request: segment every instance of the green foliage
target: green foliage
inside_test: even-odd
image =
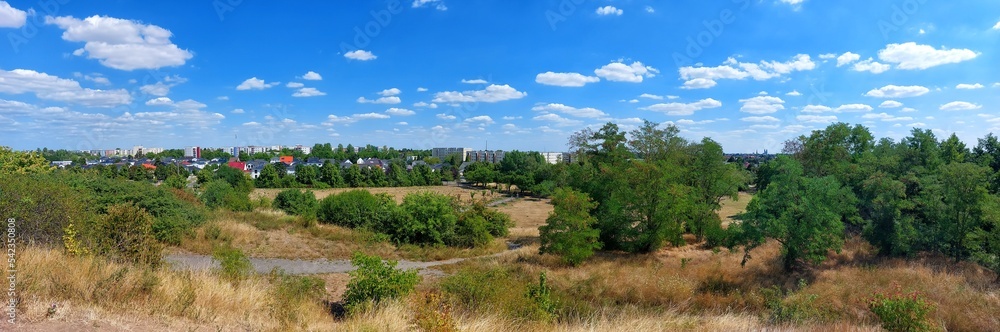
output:
[[[563,261],[574,266],[578,265],[593,255],[594,251],[601,248],[601,244],[598,240],[600,232],[592,227],[597,221],[590,215],[590,211],[597,207],[597,203],[591,201],[588,195],[569,189],[560,188],[556,190],[553,200],[554,210],[546,220],[546,225],[539,227],[541,246],[539,250],[541,254],[551,253],[562,256]]]
[[[893,282],[893,289],[886,292],[877,292],[871,298],[866,300],[868,307],[879,319],[883,328],[888,331],[930,331],[935,330],[934,326],[930,321],[928,315],[934,309],[934,305],[925,299],[920,292],[912,292],[904,295],[900,286]]]
[[[444,244],[452,240],[458,219],[455,209],[456,202],[453,197],[431,192],[421,192],[406,195],[400,208],[405,218],[395,218],[395,223],[386,227],[389,233],[398,243],[428,244],[435,245]]]
[[[162,246],[158,243],[153,234],[153,228],[154,218],[143,209],[133,204],[120,204],[107,207],[107,214],[101,217],[95,226],[96,253],[107,257],[114,261],[131,264],[151,266],[155,267],[160,264]]]
[[[7,174],[35,174],[52,172],[55,168],[39,153],[33,152],[24,152],[14,151],[5,146],[0,146],[0,175]]]
[[[253,271],[252,265],[248,257],[244,254],[242,250],[227,245],[223,245],[214,249],[211,257],[220,263],[220,267],[219,272],[222,277],[228,280],[235,285],[237,285],[250,276]]]
[[[268,163],[261,169],[256,179],[254,179],[254,183],[256,187],[263,188],[275,188],[279,187],[281,183],[280,181],[284,174],[284,171],[279,169],[275,164]]]
[[[319,203],[318,217],[321,222],[330,223],[352,228],[364,228],[372,230],[381,230],[386,225],[395,223],[395,219],[400,218],[400,212],[392,197],[386,194],[373,195],[366,190],[352,190],[328,196]]]
[[[320,278],[309,276],[295,276],[273,271],[270,276],[272,284],[275,284],[274,291],[273,302],[274,313],[273,317],[277,317],[281,326],[287,329],[300,328],[304,317],[300,317],[300,306],[307,303],[318,303],[325,294],[325,282]]]
[[[783,267],[787,270],[792,270],[800,259],[813,263],[818,263],[824,260],[829,250],[840,250],[843,243],[844,222],[854,213],[855,198],[851,191],[841,186],[834,177],[813,178],[803,177],[802,168],[795,160],[782,156],[775,161],[778,172],[770,185],[751,200],[746,213],[740,216],[742,222],[736,225],[736,243],[745,245],[744,265],[750,257],[750,251],[764,243],[767,238],[773,238],[782,244]]]
[[[253,206],[250,200],[247,192],[237,190],[230,185],[227,181],[221,180],[213,180],[203,186],[203,190],[200,198],[207,207],[215,209],[224,208],[234,211],[251,211]]]
[[[219,179],[226,182],[238,192],[249,194],[254,189],[254,183],[247,174],[240,170],[223,165],[215,171],[214,179]]]
[[[536,320],[545,321],[551,321],[558,318],[558,302],[552,296],[552,291],[551,287],[547,285],[547,281],[545,272],[540,272],[538,285],[529,285],[526,295],[534,305],[532,315]]]
[[[85,194],[76,191],[63,181],[51,175],[0,175],[0,216],[17,219],[17,234],[19,242],[43,245],[61,245],[65,229],[71,224],[76,224],[77,229],[85,232],[81,238],[85,246],[87,243],[86,236],[89,226],[96,218],[95,211],[89,210]]]
[[[451,307],[447,301],[438,292],[429,292],[420,297],[419,301],[416,305],[413,321],[419,330],[427,332],[458,332],[457,325],[451,313]]]
[[[488,222],[480,215],[467,215],[463,214],[458,220],[455,227],[454,235],[449,242],[449,245],[463,247],[479,247],[490,243],[493,239],[488,228]]]
[[[275,198],[273,204],[274,208],[282,210],[289,214],[294,215],[301,216],[307,219],[315,219],[318,206],[318,202],[311,191],[304,191],[297,189],[288,189],[280,192]]]
[[[346,307],[352,311],[369,302],[377,303],[386,300],[403,297],[413,291],[420,279],[416,270],[402,271],[396,269],[397,261],[383,261],[377,256],[369,256],[359,252],[355,252],[352,257],[351,262],[357,269],[348,273],[351,277],[343,297]]]
[[[179,189],[183,189],[187,186],[187,182],[186,178],[180,175],[171,175],[164,180],[163,185],[169,188]]]
[[[514,226],[514,222],[507,214],[486,206],[485,200],[476,200],[462,208],[464,209],[459,216],[459,221],[466,218],[475,218],[479,217],[483,219],[488,233],[493,237],[506,237],[509,233],[509,229]]]

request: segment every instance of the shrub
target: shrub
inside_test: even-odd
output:
[[[81,239],[86,244],[86,232],[91,224],[96,218],[94,211],[87,209],[85,196],[74,190],[64,182],[47,175],[0,175],[0,217],[16,219],[18,242],[52,245],[61,244],[65,229],[72,223],[76,224],[77,230],[84,230]]]
[[[546,220],[546,225],[539,227],[541,246],[539,250],[542,254],[550,253],[562,256],[563,261],[574,266],[578,265],[593,255],[594,251],[600,248],[599,231],[592,227],[597,222],[588,212],[597,206],[587,194],[568,189],[561,188],[556,190],[552,200],[555,207],[554,210]]]
[[[460,219],[471,218],[475,216],[479,216],[485,221],[485,225],[490,234],[494,237],[504,237],[509,235],[509,230],[514,224],[510,216],[504,213],[486,206],[485,201],[481,200],[477,200],[467,207],[460,216]]]
[[[249,199],[248,193],[234,189],[228,182],[221,180],[213,180],[206,184],[201,195],[201,199],[207,207],[215,209],[224,208],[234,211],[251,211],[253,206]]]
[[[162,185],[168,188],[180,189],[184,189],[186,187],[187,183],[186,179],[180,175],[171,175],[165,179]]]
[[[273,207],[292,215],[302,216],[308,219],[315,218],[318,202],[312,192],[304,192],[298,189],[288,189],[280,192],[274,200]]]
[[[212,255],[215,260],[219,261],[220,265],[219,273],[235,285],[239,284],[251,274],[253,270],[252,265],[248,257],[239,249],[227,245],[218,247],[214,250]]]
[[[407,218],[397,218],[395,224],[388,227],[389,232],[398,243],[425,244],[444,244],[453,238],[458,218],[455,211],[455,202],[452,197],[431,192],[407,194],[400,207]]]
[[[396,269],[397,261],[383,261],[377,256],[369,256],[359,252],[355,252],[352,257],[351,262],[357,270],[349,272],[351,279],[343,296],[346,308],[351,311],[355,311],[359,306],[369,302],[376,303],[390,299],[399,298],[412,292],[420,279],[416,270],[402,271]]]
[[[374,195],[365,190],[352,190],[335,195],[331,195],[323,199],[320,203],[318,217],[320,221],[352,228],[367,228],[373,230],[377,230],[388,224],[395,223],[391,220],[399,217],[399,211],[392,197],[386,194]]]
[[[927,314],[934,309],[933,304],[927,301],[920,292],[912,292],[904,295],[900,285],[894,282],[892,290],[885,292],[878,292],[866,301],[870,310],[880,319],[882,327],[889,331],[928,331],[933,330],[933,325],[929,322]]]
[[[434,332],[454,332],[458,331],[457,325],[454,319],[451,315],[451,308],[447,301],[444,301],[440,293],[434,292],[422,294],[415,306],[414,323],[421,331]]]
[[[153,235],[153,217],[143,209],[131,204],[120,204],[110,206],[106,215],[99,219],[95,229],[95,233],[98,253],[118,262],[141,265],[158,266],[160,262],[162,246],[156,240]]]
[[[450,245],[464,247],[476,247],[485,245],[491,242],[493,239],[488,229],[486,220],[481,215],[470,215],[458,220],[452,239],[449,243]]]
[[[302,318],[299,315],[301,305],[313,302],[318,303],[325,293],[325,282],[320,278],[308,276],[293,276],[276,272],[272,272],[271,277],[271,282],[275,284],[273,302],[274,300],[274,316],[278,318],[280,325],[290,330],[293,327],[301,328],[296,325],[302,322]]]

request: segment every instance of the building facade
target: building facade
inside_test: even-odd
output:
[[[498,163],[502,161],[505,155],[505,152],[501,150],[480,150],[478,151],[468,151],[465,156],[465,161],[470,162],[477,162]]]
[[[470,148],[433,148],[431,155],[432,157],[436,157],[443,161],[448,156],[452,154],[458,154],[462,156],[466,156],[473,150]]]

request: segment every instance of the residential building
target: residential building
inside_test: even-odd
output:
[[[478,151],[470,151],[466,153],[465,161],[473,162],[477,162],[498,163],[502,161],[505,155],[505,152],[501,150],[480,150]]]
[[[439,160],[445,160],[447,156],[457,153],[462,156],[466,156],[473,150],[470,148],[433,148],[431,156],[439,158]]]
[[[190,147],[185,147],[184,150],[184,158],[201,158],[201,148],[197,146],[192,146]]]
[[[564,154],[560,152],[540,152],[540,153],[548,164],[556,164],[562,162],[564,157]]]

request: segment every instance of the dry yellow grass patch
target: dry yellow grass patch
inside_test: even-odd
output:
[[[740,213],[745,212],[746,208],[753,197],[752,193],[740,192],[738,194],[738,199],[734,200],[727,197],[723,197],[721,203],[721,207],[717,212],[722,222],[723,227],[727,226],[735,220],[732,218]]]
[[[497,207],[497,210],[510,215],[515,224],[510,230],[510,238],[515,240],[528,239],[537,239],[539,235],[538,228],[546,224],[546,219],[554,209],[549,199],[543,199],[525,198],[515,200]]]

